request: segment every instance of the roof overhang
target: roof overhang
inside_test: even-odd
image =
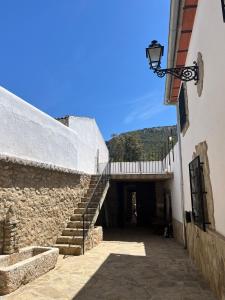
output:
[[[188,51],[193,28],[196,11],[198,3],[198,0],[171,0],[170,13],[169,37],[168,42],[167,68],[171,68],[184,66],[185,64]],[[178,98],[181,82],[182,81],[170,75],[166,76],[165,96],[164,103],[167,104],[176,104]]]

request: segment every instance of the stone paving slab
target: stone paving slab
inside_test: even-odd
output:
[[[132,229],[128,230],[119,230],[106,232],[105,237],[105,241],[85,254],[84,256],[63,258],[63,256],[59,257],[57,265],[55,269],[32,282],[22,287],[15,292],[7,296],[1,298],[5,300],[50,300],[54,299],[63,300],[160,300],[214,300],[216,299],[208,287],[208,284],[204,281],[191,262],[185,250],[172,239],[165,239],[159,236],[152,235],[147,231]]]

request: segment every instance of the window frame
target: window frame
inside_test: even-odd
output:
[[[210,224],[206,221],[206,216],[205,212],[206,208],[205,196],[206,192],[205,193],[204,187],[203,164],[200,160],[200,156],[196,156],[189,164],[189,170],[190,186],[191,196],[192,210],[192,214],[193,220],[195,224],[196,225],[204,231],[206,231],[206,224]]]
[[[221,0],[222,10],[223,16],[223,20],[225,23],[225,0]]]

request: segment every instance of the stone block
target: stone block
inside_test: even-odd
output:
[[[55,267],[57,260],[59,252],[58,248],[38,247],[28,247],[23,249],[18,253],[16,254],[0,256],[0,295],[4,295],[10,293],[14,291],[22,285],[27,283],[44,274]]]
[[[192,222],[187,225],[187,240],[188,250],[191,257],[198,267],[205,278],[209,283],[211,288],[214,290],[218,297],[219,300],[225,298],[225,238],[216,232],[212,230],[208,230],[205,232],[196,226]]]

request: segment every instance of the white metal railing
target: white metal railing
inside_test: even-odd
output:
[[[111,162],[110,165],[110,174],[156,174],[163,173],[163,166],[162,161],[138,161],[134,162]]]
[[[174,160],[174,148],[175,148],[177,144],[175,144],[171,150],[170,148],[170,151],[166,153],[166,151],[158,154],[154,153],[153,157],[157,160],[141,161],[136,161],[128,162],[130,161],[118,162],[112,162],[112,160],[109,164],[109,174],[111,175],[132,174],[163,174],[174,171],[173,170]],[[98,165],[98,174],[102,174],[101,173],[104,169],[107,163],[101,163],[99,164]]]

